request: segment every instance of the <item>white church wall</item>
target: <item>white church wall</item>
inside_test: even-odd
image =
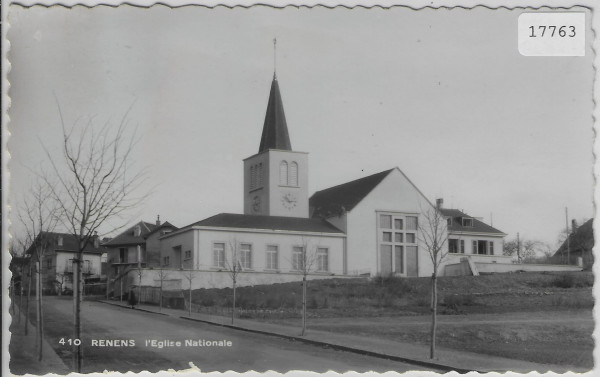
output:
[[[231,258],[231,245],[236,242],[250,244],[252,249],[252,270],[258,272],[270,271],[267,267],[267,245],[278,246],[278,272],[292,272],[292,253],[293,247],[307,244],[309,255],[314,254],[317,247],[328,249],[328,271],[323,273],[339,275],[343,273],[343,235],[332,236],[327,234],[289,233],[283,233],[278,231],[270,232],[232,230],[213,230],[199,229],[199,252],[198,265],[200,269],[216,269],[214,261],[214,243],[225,243],[226,255],[227,260]]]
[[[309,203],[308,200],[308,154],[304,152],[288,151],[271,150],[268,152],[269,164],[269,191],[268,196],[269,204],[269,215],[276,216],[287,216],[308,218]],[[292,185],[280,184],[280,163],[285,160],[289,165],[293,162],[297,162],[297,185]],[[293,206],[286,202],[282,196],[290,194],[295,201]]]
[[[426,210],[432,206],[415,188],[399,170],[394,169],[379,185],[348,213],[347,231],[348,270],[351,275],[354,271],[363,272],[369,272],[375,276],[379,271],[379,246],[377,230],[377,212],[390,212],[406,214],[419,214],[422,210]],[[429,276],[432,271],[432,264],[423,245],[418,245],[418,276]]]

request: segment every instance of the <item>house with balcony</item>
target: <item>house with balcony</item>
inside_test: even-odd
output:
[[[27,249],[26,255],[30,256],[30,263],[33,263],[32,268],[39,259],[40,265],[43,291],[47,294],[57,294],[66,291],[72,291],[73,287],[73,261],[77,258],[78,241],[76,236],[67,233],[47,232],[42,232],[36,239],[34,243]],[[102,280],[102,261],[105,256],[106,250],[101,246],[97,234],[93,239],[85,248],[83,252],[82,270],[84,283],[94,281]],[[38,250],[43,252],[38,260]]]
[[[161,222],[158,216],[155,223],[141,221],[127,229],[108,241],[101,245],[106,248],[107,254],[107,278],[109,295],[118,296],[129,290],[129,286],[134,283],[134,275],[131,271],[141,268],[151,268],[160,266],[160,237],[177,229],[178,228],[168,222]]]

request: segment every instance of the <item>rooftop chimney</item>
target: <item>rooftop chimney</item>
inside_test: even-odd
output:
[[[436,199],[436,208],[439,209],[443,208],[443,198],[440,198]]]
[[[574,219],[572,219],[572,227],[571,232],[573,233],[577,231],[578,225],[576,220]]]
[[[161,225],[160,219],[160,215],[157,215],[156,225],[159,226]]]

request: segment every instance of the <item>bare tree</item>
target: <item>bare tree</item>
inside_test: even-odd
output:
[[[433,271],[431,279],[431,312],[432,316],[430,334],[430,359],[435,357],[437,317],[437,278],[440,266],[448,255],[448,250],[447,245],[448,237],[447,220],[439,210],[433,206],[425,210],[421,209],[421,215],[418,221],[418,237],[420,242],[426,249],[433,265]]]
[[[318,260],[317,249],[317,245],[312,245],[311,240],[305,237],[302,237],[302,243],[301,250],[294,250],[292,257],[292,268],[298,271],[302,276],[302,327],[301,336],[304,336],[306,332],[307,316],[306,312],[307,304],[307,283],[308,285],[307,277],[317,266]]]
[[[82,268],[83,252],[101,226],[117,216],[141,203],[148,194],[134,195],[144,182],[145,171],[130,172],[129,166],[132,161],[132,152],[137,140],[134,132],[130,137],[127,133],[128,124],[127,117],[131,108],[127,110],[117,127],[113,127],[109,121],[99,127],[95,126],[93,118],[83,122],[75,122],[74,126],[68,129],[59,104],[58,107],[62,131],[62,158],[56,158],[45,145],[44,148],[52,167],[51,174],[44,175],[45,180],[52,189],[52,197],[57,201],[62,225],[77,239],[77,254],[73,261],[75,271],[74,308],[74,337],[81,340],[81,308],[83,275]],[[82,364],[82,348],[80,344],[76,349],[75,358],[76,370],[80,373]]]
[[[232,304],[231,323],[233,326],[235,317],[236,307],[236,292],[238,275],[242,270],[242,264],[240,261],[240,245],[236,238],[234,238],[229,240],[229,258],[225,255],[223,255],[223,263],[232,281]]]
[[[19,218],[25,233],[25,242],[29,245],[30,259],[30,264],[36,263],[31,267],[36,274],[36,286],[37,308],[36,312],[37,342],[38,360],[42,361],[43,355],[43,329],[42,268],[47,249],[55,242],[52,232],[57,224],[57,214],[58,208],[55,203],[49,198],[53,188],[38,180],[31,186],[26,198],[23,199],[21,206],[18,211]]]
[[[195,270],[191,269],[185,272],[184,276],[188,282],[188,296],[189,294],[188,300],[189,298],[188,314],[191,318],[192,308],[192,284],[194,277]]]
[[[504,242],[503,255],[510,256],[516,255],[520,263],[521,262],[531,262],[535,260],[537,256],[543,256],[549,247],[548,245],[543,242],[535,240],[515,238]]]
[[[157,275],[159,279],[160,283],[159,296],[159,310],[162,311],[163,303],[163,291],[164,281],[168,279],[169,278],[169,274],[168,273],[165,269],[161,267],[158,271]]]

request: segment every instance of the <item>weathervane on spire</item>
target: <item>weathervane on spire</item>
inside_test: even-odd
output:
[[[276,42],[277,42],[276,38],[273,39],[274,51],[274,81],[277,77],[276,76]]]

